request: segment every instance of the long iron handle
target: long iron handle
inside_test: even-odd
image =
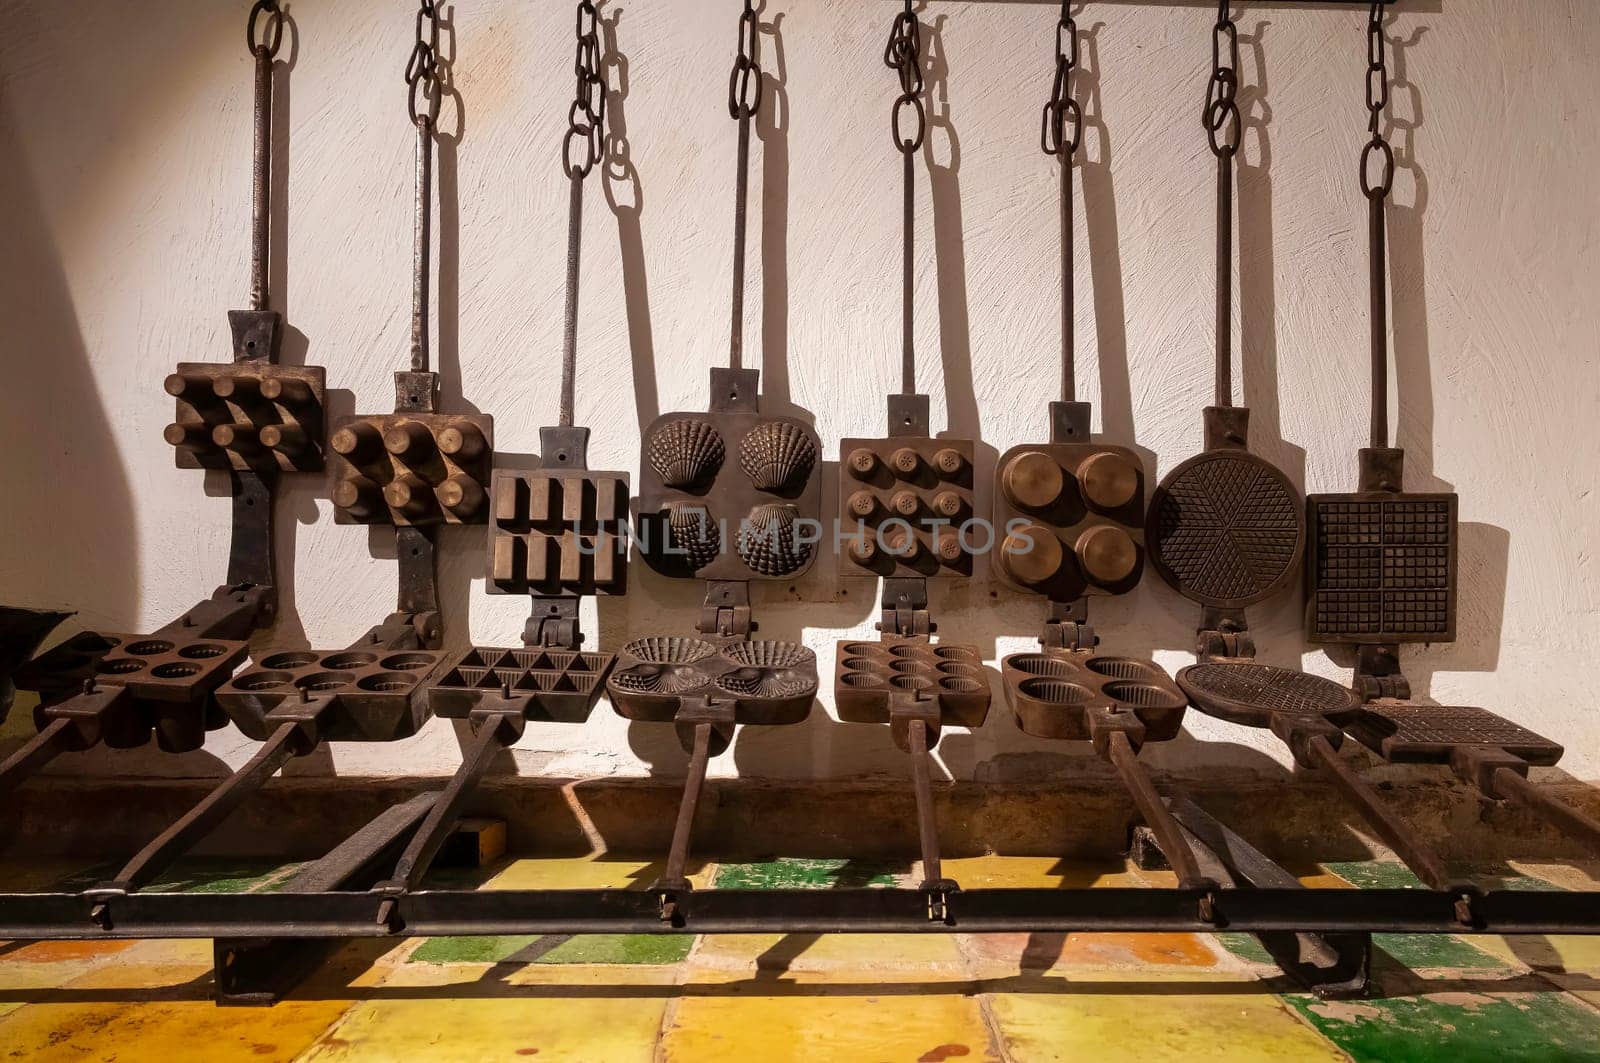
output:
[[[1546,819],[1563,832],[1577,837],[1591,849],[1600,852],[1600,822],[1556,798],[1530,782],[1526,777],[1509,768],[1502,767],[1495,772],[1493,778],[1494,789],[1502,797]]]
[[[115,885],[125,891],[133,891],[147,884],[225,819],[247,798],[256,792],[281,768],[297,754],[293,740],[301,729],[300,723],[283,723],[244,767],[234,773],[182,818],[147,845],[126,864],[114,880]]]
[[[676,822],[664,878],[667,883],[680,883],[685,881],[688,852],[696,810],[705,784],[710,753],[712,726],[711,722],[698,722],[695,726],[692,755]]]
[[[30,778],[59,755],[70,748],[74,720],[59,718],[52,721],[33,738],[0,764],[0,795],[8,792]]]
[[[1325,768],[1337,788],[1346,799],[1356,807],[1366,821],[1416,876],[1432,889],[1442,891],[1452,887],[1442,862],[1436,854],[1416,837],[1411,827],[1392,811],[1381,799],[1344,761],[1325,737],[1319,735],[1310,739],[1306,747],[1319,766]]]
[[[918,718],[910,722],[908,733],[917,810],[924,883],[935,883],[943,880],[937,826],[933,810],[926,724]]]
[[[481,725],[466,752],[461,766],[434,802],[426,818],[397,863],[391,883],[409,891],[419,885],[460,816],[464,804],[497,753],[506,746],[498,722],[491,719]]]
[[[1151,828],[1182,886],[1190,889],[1205,888],[1211,885],[1206,879],[1182,829],[1155,788],[1125,733],[1119,730],[1110,734],[1108,757],[1147,825]]]

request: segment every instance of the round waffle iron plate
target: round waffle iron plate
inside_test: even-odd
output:
[[[1277,467],[1246,450],[1208,450],[1178,465],[1158,486],[1149,509],[1146,540],[1151,563],[1166,582],[1185,597],[1212,608],[1241,608],[1261,601],[1283,589],[1292,578],[1304,547],[1305,529],[1304,505],[1297,491]]]
[[[1352,692],[1329,679],[1294,670],[1252,663],[1209,662],[1189,666],[1177,672],[1176,681],[1199,711],[1227,721],[1253,727],[1268,727],[1274,716],[1321,718],[1340,726],[1360,713],[1362,707]]]

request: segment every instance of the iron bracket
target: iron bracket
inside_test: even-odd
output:
[[[924,394],[891,394],[887,398],[888,437],[930,438],[930,398]]]
[[[1401,670],[1398,645],[1363,645],[1358,648],[1357,662],[1352,679],[1352,689],[1364,702],[1380,699],[1408,700],[1412,695],[1410,683]]]
[[[398,371],[394,375],[396,397],[395,413],[436,413],[438,386],[438,374],[433,372]]]
[[[710,400],[708,406],[709,412],[717,413],[732,412],[756,412],[759,408],[759,370],[713,367],[710,371]]]
[[[400,526],[395,529],[399,577],[398,612],[412,616],[421,648],[434,649],[440,645],[441,629],[438,607],[435,552],[436,546],[431,529],[413,526]]]
[[[1049,615],[1039,639],[1041,647],[1048,649],[1062,649],[1070,651],[1093,650],[1101,641],[1088,620],[1088,602],[1086,598],[1080,598],[1070,603],[1053,601],[1049,603]]]
[[[1049,405],[1050,431],[1050,442],[1054,445],[1089,442],[1091,434],[1091,404],[1084,402],[1070,402],[1052,401]]]
[[[579,606],[581,601],[576,597],[532,596],[533,610],[525,624],[522,638],[525,646],[578,650],[585,639],[580,626]]]
[[[928,637],[937,631],[937,625],[932,621],[928,606],[927,580],[918,578],[888,578],[883,581],[880,620],[876,627],[882,634],[897,637]]]
[[[697,629],[700,633],[717,637],[747,639],[758,627],[752,616],[748,583],[743,581],[709,581]]]
[[[1256,648],[1243,610],[1219,608],[1206,606],[1203,613],[1202,625],[1197,632],[1196,655],[1202,662],[1217,659],[1254,659]]]
[[[282,318],[276,310],[232,310],[227,313],[233,344],[233,356],[236,363],[258,362],[271,364],[276,361],[281,333]]]

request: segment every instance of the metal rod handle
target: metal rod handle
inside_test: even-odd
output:
[[[574,172],[570,178],[568,247],[567,262],[565,319],[561,387],[559,402],[559,426],[571,427],[574,422],[579,293],[579,279],[581,256],[583,177],[582,173]]]
[[[247,764],[231,775],[188,813],[146,846],[125,865],[113,881],[124,890],[132,891],[144,886],[229,816],[243,801],[261,788],[279,769],[296,755],[293,741],[303,725],[293,722],[282,724]]]
[[[1229,408],[1232,404],[1232,376],[1231,372],[1233,283],[1232,272],[1233,246],[1233,154],[1223,152],[1218,157],[1215,336],[1216,334],[1215,406]]]
[[[921,719],[910,721],[908,732],[918,819],[920,848],[923,862],[923,878],[925,884],[940,882],[943,878],[938,835],[932,798],[926,725]]]
[[[7,793],[30,778],[62,753],[68,751],[71,742],[74,720],[59,718],[52,721],[25,744],[0,764],[0,794]]]
[[[747,214],[751,120],[749,114],[741,114],[738,123],[737,173],[735,203],[730,352],[730,367],[736,370],[742,368],[745,291]]]
[[[1370,447],[1385,449],[1388,445],[1388,319],[1386,273],[1385,199],[1380,196],[1368,196],[1369,203],[1371,368],[1372,387],[1371,392]]]
[[[1536,786],[1518,772],[1502,767],[1493,776],[1494,790],[1504,798],[1546,819],[1564,833],[1576,837],[1592,850],[1600,853],[1600,822]]]
[[[429,343],[429,307],[433,160],[432,156],[433,122],[423,114],[416,119],[417,141],[416,154],[413,311],[411,335],[411,368],[413,372],[429,371],[430,356]]]
[[[479,780],[492,762],[494,755],[506,746],[498,719],[490,719],[483,722],[465,753],[462,765],[433,803],[428,815],[397,863],[391,881],[408,891],[417,888],[459,819],[464,805]]]
[[[710,753],[712,726],[711,722],[700,722],[695,725],[693,749],[664,876],[665,882],[674,883],[685,881],[688,852],[696,810],[705,784]]]
[[[254,50],[254,129],[251,208],[252,238],[250,288],[250,309],[259,311],[269,309],[270,202],[272,117],[272,55],[266,47]]]
[[[1213,885],[1206,880],[1185,834],[1156,789],[1124,732],[1115,730],[1109,737],[1108,754],[1110,761],[1146,823],[1155,834],[1181,885],[1185,888],[1206,888]]]
[[[1310,739],[1306,746],[1317,763],[1327,770],[1337,789],[1358,811],[1379,836],[1414,874],[1432,889],[1444,891],[1452,887],[1441,859],[1413,834],[1412,828],[1386,805],[1372,788],[1356,775],[1325,737],[1318,735]]]

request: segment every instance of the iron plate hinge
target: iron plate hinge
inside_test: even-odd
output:
[[[1202,661],[1217,659],[1253,659],[1256,654],[1256,648],[1243,610],[1206,607],[1203,614],[1202,626],[1197,632],[1196,655]]]
[[[883,581],[881,614],[877,629],[884,635],[899,637],[928,637],[937,631],[937,625],[932,622],[928,608],[927,581],[920,578],[888,578]]]
[[[533,596],[533,610],[525,624],[523,640],[525,646],[572,650],[578,650],[584,640],[580,625],[579,609],[580,599],[573,597],[551,597]]]
[[[1366,645],[1359,647],[1357,661],[1352,680],[1352,688],[1363,702],[1381,699],[1408,700],[1412,695],[1409,681],[1401,670],[1398,645]]]
[[[1088,621],[1088,608],[1087,599],[1081,598],[1069,603],[1051,601],[1050,613],[1039,639],[1041,647],[1048,649],[1063,649],[1069,651],[1092,650],[1099,645],[1100,639]]]
[[[759,626],[754,622],[750,604],[749,583],[741,581],[709,581],[697,630],[702,634],[723,638],[747,639]]]

